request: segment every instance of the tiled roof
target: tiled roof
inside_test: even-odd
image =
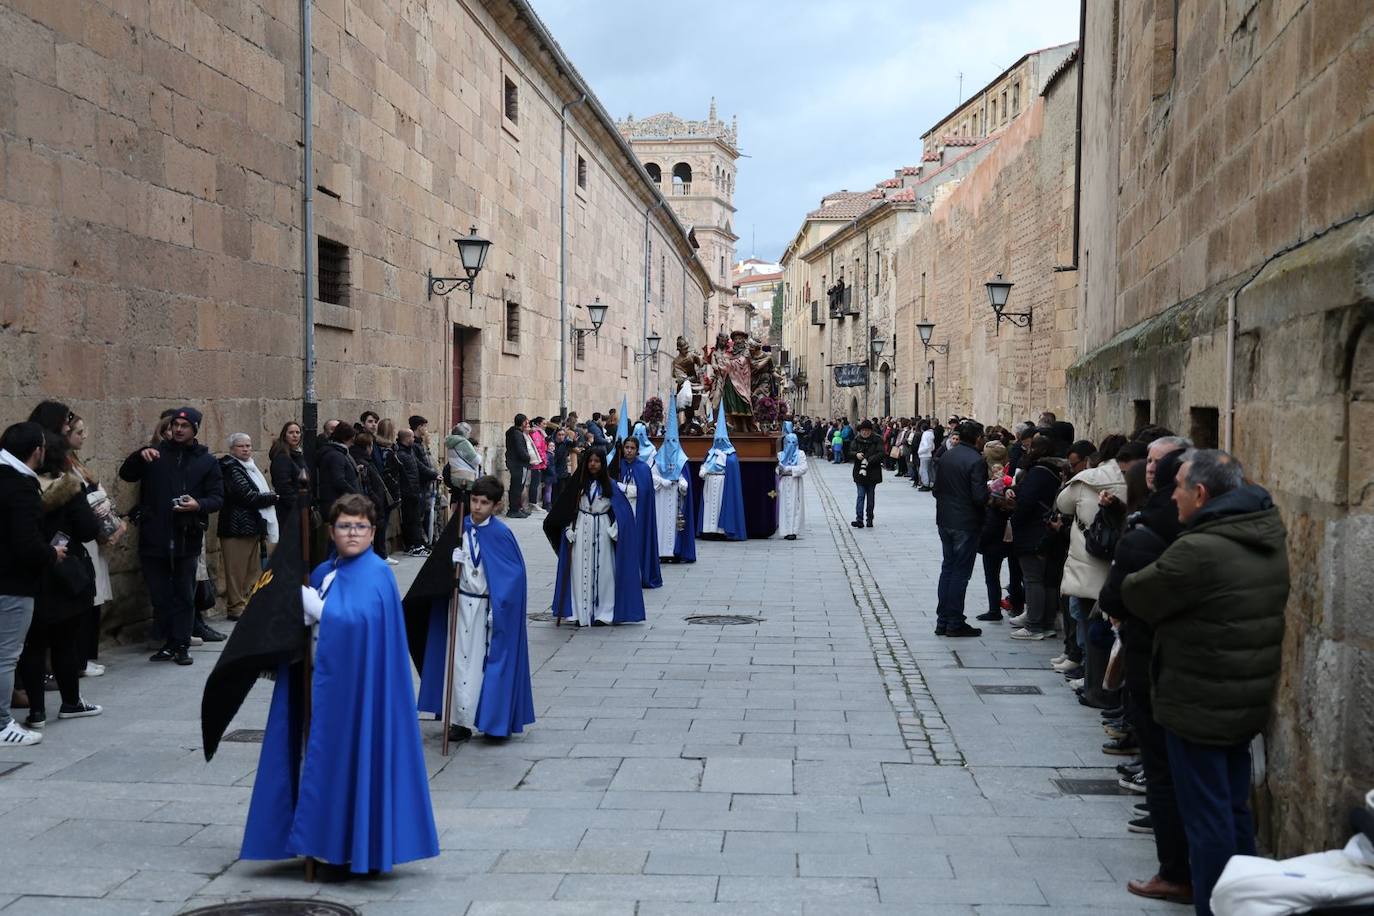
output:
[[[980,142],[980,138],[951,135],[945,135],[942,139],[942,144],[946,146],[972,146],[976,145]]]
[[[932,150],[924,154],[923,158],[923,162],[939,161],[940,155],[938,151]]]
[[[807,218],[826,219],[848,219],[860,216],[874,205],[869,195],[866,193],[861,196],[850,196],[834,201],[827,206],[822,207],[807,214]]]
[[[903,175],[918,175],[920,172],[920,166],[904,166],[901,171]]]
[[[881,188],[896,188],[901,186],[901,182],[899,178],[894,177],[882,181],[877,184],[876,187]]]
[[[916,202],[916,194],[914,188],[905,188],[897,191],[887,199],[895,202]]]

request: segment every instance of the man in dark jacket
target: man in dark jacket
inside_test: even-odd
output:
[[[413,431],[409,429],[403,429],[398,432],[395,454],[401,468],[401,506],[402,534],[409,554],[413,556],[428,556],[422,525],[421,502],[430,485],[437,477],[437,473],[428,462],[422,463],[417,453],[418,448]]]
[[[43,513],[37,471],[45,459],[44,430],[38,423],[28,422],[8,426],[0,440],[0,748],[34,745],[41,742],[43,734],[22,727],[12,719],[10,709],[15,667],[24,644],[44,571],[67,557],[66,545],[50,544],[40,531]]]
[[[872,422],[866,419],[860,424],[858,433],[851,442],[850,457],[854,465],[852,475],[857,490],[855,520],[850,524],[856,528],[863,528],[865,524],[865,505],[866,511],[867,527],[873,527],[876,486],[882,479],[883,450],[881,439],[875,434]]]
[[[1265,489],[1245,482],[1240,464],[1225,451],[1193,449],[1184,454],[1173,497],[1184,530],[1155,563],[1125,578],[1121,597],[1134,614],[1155,628],[1151,675],[1154,717],[1165,730],[1169,761],[1189,846],[1194,901],[1198,914],[1211,914],[1208,902],[1215,884],[1231,855],[1257,854],[1249,803],[1251,766],[1249,743],[1267,724],[1280,674],[1285,605],[1290,588],[1285,529],[1279,513]]]
[[[317,459],[318,468],[317,479],[318,508],[320,516],[327,518],[333,503],[344,494],[362,492],[356,463],[349,453],[349,446],[356,435],[356,429],[348,423],[338,423],[328,439],[320,448]]]
[[[987,491],[987,467],[981,453],[984,431],[980,423],[967,419],[958,426],[958,444],[948,446],[937,462],[933,492],[936,502],[936,522],[942,546],[943,559],[937,590],[936,635],[952,637],[975,637],[981,635],[981,629],[969,625],[964,616],[965,595],[976,560],[979,536],[986,517]]]
[[[160,632],[166,641],[150,661],[174,661],[179,665],[193,664],[188,652],[195,616],[194,603],[195,577],[209,515],[219,511],[223,503],[223,485],[219,463],[206,447],[195,441],[202,414],[192,407],[180,407],[172,415],[167,440],[131,453],[121,466],[118,476],[127,481],[140,483],[139,508],[140,516],[139,557]]]
[[[1181,531],[1173,495],[1181,457],[1187,440],[1170,437],[1152,443],[1149,450],[1151,472],[1147,481],[1148,495],[1141,510],[1127,519],[1127,527],[1116,547],[1106,582],[1100,592],[1099,607],[1111,618],[1119,622],[1118,631],[1121,643],[1127,718],[1139,746],[1145,781],[1148,817],[1156,846],[1158,872],[1147,880],[1129,880],[1126,887],[1131,893],[1154,899],[1191,902],[1192,894],[1188,847],[1170,771],[1164,730],[1154,720],[1150,696],[1150,662],[1154,631],[1122,601],[1121,586],[1127,576],[1148,566],[1160,557]]]
[[[529,516],[529,511],[523,507],[525,489],[532,457],[529,453],[525,435],[528,424],[528,419],[524,413],[515,414],[513,425],[505,432],[505,462],[510,477],[508,518],[523,518]]]

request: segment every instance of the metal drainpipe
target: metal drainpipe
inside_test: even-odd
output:
[[[560,246],[559,269],[560,321],[560,416],[566,418],[568,411],[568,389],[569,383],[568,354],[570,331],[566,290],[567,234],[567,157],[566,153],[567,115],[569,107],[586,102],[587,96],[583,92],[578,99],[563,104],[560,113]]]
[[[311,13],[313,0],[301,0],[302,105],[303,187],[303,398],[302,423],[304,430],[304,447],[307,457],[312,460],[315,454],[318,422],[318,409],[315,374],[315,350],[313,308],[315,276],[314,264],[313,149],[313,94]]]
[[[646,341],[649,333],[649,304],[651,292],[651,257],[649,231],[651,213],[660,206],[664,206],[667,202],[665,198],[661,199],[645,208],[644,249],[645,249],[644,298],[642,306],[642,329],[641,342]],[[647,401],[649,361],[647,357],[643,359],[641,404]],[[640,352],[636,348],[633,352]]]
[[[864,314],[864,332],[861,336],[865,351],[864,355],[866,364],[871,369],[874,364],[872,353],[871,336],[872,332],[870,303],[871,276],[869,230],[865,229],[865,254],[864,263],[865,267]],[[872,384],[872,377],[871,372],[866,376],[865,393],[865,416],[871,416],[871,408],[870,395]]]

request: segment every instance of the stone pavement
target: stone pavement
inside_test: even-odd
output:
[[[311,896],[347,903],[376,916],[521,914],[1122,913],[1185,909],[1132,898],[1123,882],[1154,873],[1153,842],[1124,831],[1133,797],[1066,795],[1053,778],[1113,778],[1096,712],[1082,708],[1046,664],[1056,643],[1010,644],[1002,624],[980,639],[949,641],[931,635],[940,554],[931,498],[896,480],[879,486],[875,529],[851,529],[849,469],[813,461],[807,496],[808,533],[797,542],[701,543],[696,566],[664,566],[665,588],[646,593],[647,625],[582,631],[532,620],[530,640],[538,721],[524,737],[502,744],[467,742],[446,760],[438,755],[438,725],[423,722],[442,855],[377,879],[325,885],[303,883],[299,864],[244,863],[236,859],[259,745],[227,742],[208,765],[199,750],[198,700],[216,648],[195,649],[195,667],[152,666],[133,648],[109,651],[107,676],[85,683],[88,700],[107,706],[100,718],[53,723],[38,749],[0,751],[0,809],[7,839],[0,902],[6,913],[172,913],[246,897]],[[536,517],[514,522],[531,570],[531,613],[546,611],[555,565]],[[257,686],[235,728],[262,728],[270,685]],[[743,625],[692,624],[687,617],[740,614],[755,619]],[[980,572],[969,590],[970,617],[985,603]],[[1039,688],[1040,694],[985,694],[986,686]],[[404,588],[420,563],[406,559],[397,572]]]

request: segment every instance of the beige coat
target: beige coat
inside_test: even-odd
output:
[[[1091,525],[1099,509],[1099,494],[1105,491],[1112,493],[1124,502],[1126,495],[1126,486],[1122,472],[1115,460],[1110,460],[1095,468],[1091,468],[1077,474],[1057,496],[1056,507],[1070,525],[1070,548],[1063,575],[1061,593],[1065,595],[1096,600],[1107,578],[1110,562],[1092,557],[1086,550],[1083,530]]]

